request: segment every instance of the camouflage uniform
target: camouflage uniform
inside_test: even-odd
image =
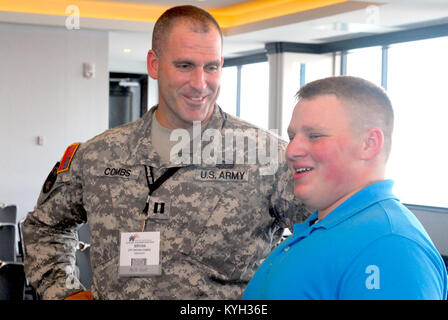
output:
[[[95,299],[239,299],[254,272],[276,243],[283,227],[289,226],[306,218],[308,211],[294,199],[292,189],[292,174],[283,161],[274,175],[259,175],[259,164],[211,165],[185,165],[155,191],[153,196],[165,196],[171,199],[169,220],[147,220],[145,231],[160,231],[160,257],[163,275],[139,278],[124,278],[118,276],[120,232],[141,232],[142,212],[148,192],[145,170],[145,165],[153,167],[157,179],[171,164],[162,162],[151,146],[150,135],[153,108],[137,121],[109,130],[81,145],[75,155],[68,171],[59,173],[53,187],[40,195],[35,210],[27,215],[24,229],[27,254],[25,265],[27,276],[44,299],[61,299],[80,290],[70,288],[69,273],[75,262],[76,227],[88,221],[91,233],[91,246],[90,253],[93,276],[92,293]],[[213,117],[203,128],[232,129],[249,129],[255,127],[224,113],[219,107],[215,107]],[[245,172],[248,180],[215,181],[206,177],[212,170],[217,175],[222,172]],[[279,156],[284,157],[285,142],[278,140]],[[115,168],[115,175],[105,175]]]

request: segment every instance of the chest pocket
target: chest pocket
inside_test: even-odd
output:
[[[100,166],[89,169],[86,175],[86,183],[84,189],[84,202],[87,207],[86,210],[94,215],[112,215],[121,221],[117,221],[117,229],[127,229],[128,220],[137,214],[144,208],[147,192],[148,192],[144,178],[143,167],[137,166],[112,165],[110,166]],[[128,227],[135,227],[133,224]]]
[[[247,250],[251,258],[255,251],[245,239],[252,233],[252,227],[262,224],[257,207],[261,205],[267,207],[256,188],[247,188],[251,181],[248,168],[234,166],[236,168],[194,168],[184,171],[182,178],[190,182],[190,186],[181,190],[188,197],[175,199],[184,209],[184,215],[188,215],[188,222],[182,232],[187,235],[179,250],[191,258],[212,270],[213,276],[224,280],[238,280],[243,270],[247,266],[248,260],[245,254]],[[189,190],[195,191],[191,194],[187,193]]]
[[[120,231],[127,232],[137,231],[139,224],[139,213],[143,209],[147,193],[148,192],[144,178],[144,169],[140,166],[128,166],[117,164],[112,165],[100,165],[84,169],[83,202],[84,206],[87,212],[87,217],[91,232],[91,244],[95,255],[92,259],[92,267],[97,267],[112,259],[117,259],[119,252],[119,239]]]

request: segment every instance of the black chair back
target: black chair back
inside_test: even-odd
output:
[[[15,262],[16,260],[16,231],[15,224],[9,223],[0,223],[0,260],[6,262]]]
[[[23,262],[25,255],[23,237],[23,224],[24,220],[20,221],[16,226],[17,214],[17,208],[14,204],[6,207],[0,207],[0,300],[38,300],[39,298],[36,291],[28,283],[25,275]],[[19,240],[19,262],[17,262],[16,247],[16,228],[18,227]]]
[[[16,262],[16,229],[17,207],[14,205],[4,207],[0,207],[0,260],[8,262]]]
[[[11,223],[16,224],[17,216],[17,207],[14,205],[10,205],[5,207],[0,207],[0,223]]]
[[[25,276],[24,269],[23,265],[19,264],[10,264],[6,263],[2,264],[0,262],[0,300],[24,300],[25,288]]]

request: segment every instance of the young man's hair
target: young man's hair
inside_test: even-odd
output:
[[[163,41],[168,38],[173,26],[180,21],[189,23],[193,31],[199,33],[209,33],[211,28],[215,27],[219,32],[222,44],[223,38],[222,31],[219,25],[213,16],[203,9],[190,5],[179,6],[173,7],[164,12],[158,19],[154,27],[152,38],[152,48],[159,57],[163,51]]]
[[[333,95],[340,99],[346,108],[350,116],[353,128],[355,133],[359,134],[368,130],[374,127],[380,128],[383,132],[384,136],[384,145],[383,150],[386,161],[390,153],[394,120],[394,115],[391,102],[385,91],[376,85],[364,79],[350,76],[338,76],[321,79],[311,82],[302,87],[296,94],[296,98],[300,100],[304,99],[309,100],[324,95]]]

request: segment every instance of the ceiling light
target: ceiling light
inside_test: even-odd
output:
[[[391,32],[399,29],[395,27],[389,27],[369,24],[355,23],[335,22],[331,23],[322,25],[314,25],[313,28],[317,30],[324,31],[342,32],[347,33],[352,33],[367,32],[374,33]]]
[[[129,53],[133,50],[126,48],[122,50],[124,51],[122,52],[127,53]]]

